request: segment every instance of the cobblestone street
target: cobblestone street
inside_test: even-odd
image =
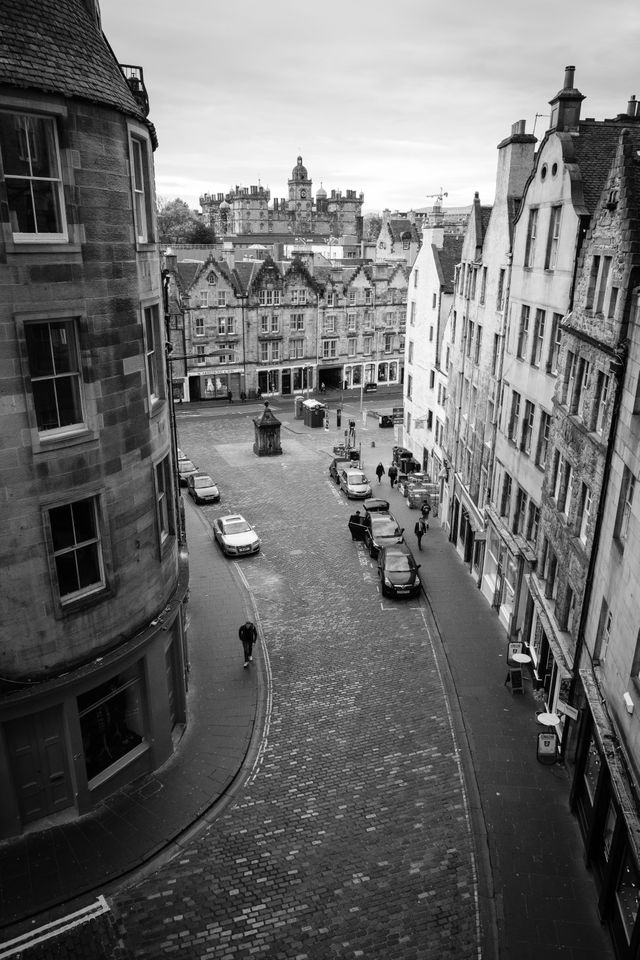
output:
[[[233,805],[190,844],[183,854],[116,897],[114,905],[126,929],[128,947],[136,957],[294,957],[477,958],[479,933],[476,879],[469,810],[433,632],[425,603],[381,601],[374,564],[359,544],[352,543],[346,524],[352,506],[327,478],[336,431],[310,430],[297,420],[282,426],[283,457],[258,460],[252,452],[254,410],[229,409],[227,416],[180,416],[179,445],[221,484],[222,504],[197,509],[208,517],[239,510],[254,524],[263,540],[261,556],[238,563],[238,571],[251,589],[264,642],[259,652],[271,705],[261,759]],[[364,451],[370,475],[381,456],[388,465],[392,434],[385,450]],[[369,435],[379,441],[375,419]],[[206,637],[192,637],[191,644],[206,642]]]

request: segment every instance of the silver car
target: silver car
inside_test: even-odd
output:
[[[213,523],[214,536],[226,556],[239,556],[259,553],[261,541],[253,528],[242,515],[236,514],[216,518]]]

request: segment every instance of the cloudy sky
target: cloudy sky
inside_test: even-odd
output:
[[[354,189],[365,194],[365,211],[416,209],[434,203],[429,195],[447,191],[446,206],[470,204],[477,189],[484,204],[493,202],[498,143],[509,134],[512,123],[525,118],[527,131],[542,137],[548,123],[549,101],[563,86],[565,65],[576,66],[575,84],[586,97],[581,116],[600,119],[624,112],[631,93],[640,98],[640,2],[636,0],[436,0],[267,0],[100,0],[104,31],[120,63],[142,65],[159,142],[155,158],[158,195],[168,199],[180,197],[196,209],[200,194],[260,184],[271,189],[271,197],[284,197],[297,156],[302,155],[315,189]]]

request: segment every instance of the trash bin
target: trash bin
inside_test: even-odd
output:
[[[303,419],[303,396],[296,396],[294,404],[294,417],[297,421],[297,419]]]
[[[336,424],[337,428],[341,428],[341,412],[342,412],[340,407],[338,407],[336,411]]]

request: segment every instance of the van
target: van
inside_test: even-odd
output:
[[[363,499],[371,497],[372,489],[367,477],[360,469],[346,468],[341,468],[339,472],[339,483],[340,487],[349,499]]]

